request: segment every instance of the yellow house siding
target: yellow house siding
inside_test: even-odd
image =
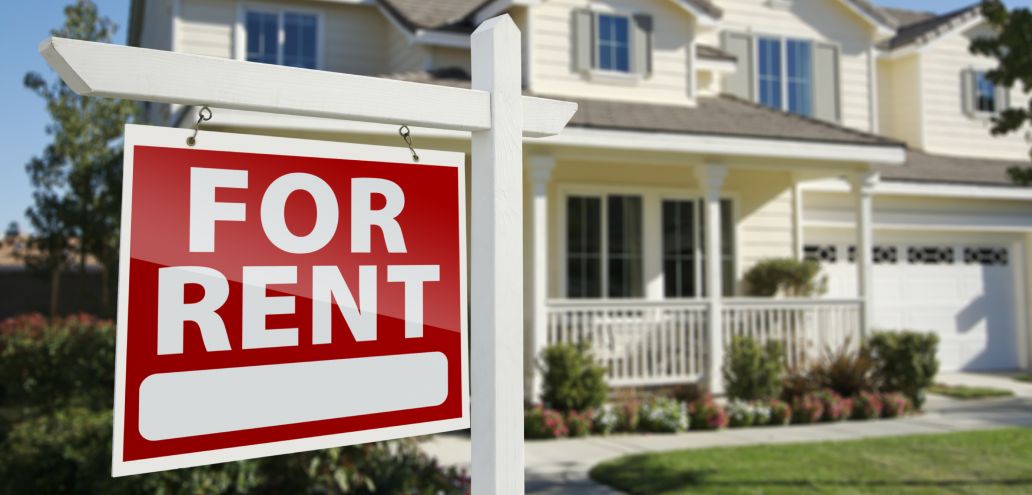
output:
[[[920,66],[918,55],[912,55],[896,60],[884,60],[879,62],[879,84],[881,133],[902,140],[919,149],[923,146],[921,117]]]
[[[691,105],[692,101],[689,52],[693,33],[694,18],[669,0],[621,1],[556,0],[543,3],[530,9],[531,44],[530,50],[534,50],[531,87],[536,92],[549,95],[671,104]],[[573,50],[572,15],[574,10],[588,8],[627,14],[647,13],[652,15],[654,24],[653,57],[653,72],[650,77],[640,80],[616,80],[600,78],[593,79],[573,70]]]
[[[968,50],[970,40],[966,33],[954,33],[933,42],[922,51],[920,68],[925,112],[925,149],[932,153],[1017,160],[1028,159],[1028,145],[1022,133],[1001,137],[992,137],[989,132],[991,125],[987,117],[973,117],[964,113],[963,108],[961,74],[964,69],[987,70],[995,67],[995,60],[970,54]],[[1021,106],[1023,99],[1019,90],[1014,90],[1011,96],[1011,106]]]
[[[179,51],[192,54],[226,58],[233,58],[233,33],[237,14],[235,2],[227,0],[180,0],[180,19],[176,36],[176,46]]]
[[[733,171],[729,175],[725,188],[735,200],[736,221],[737,227],[738,273],[739,277],[759,261],[770,258],[787,258],[795,256],[792,189],[791,175],[787,172]]]
[[[429,51],[425,46],[410,44],[408,38],[396,27],[392,25],[386,27],[387,67],[385,72],[406,72],[426,69],[427,60],[429,56]]]
[[[758,35],[770,35],[815,40],[839,45],[840,51],[840,103],[842,123],[850,127],[866,131],[870,130],[871,75],[869,68],[869,47],[873,45],[873,29],[856,14],[836,0],[793,0],[788,7],[771,7],[768,0],[716,0],[716,4],[725,11],[720,23],[720,31],[751,32]],[[717,31],[700,36],[700,42],[720,46],[720,36]]]

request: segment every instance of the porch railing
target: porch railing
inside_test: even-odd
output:
[[[704,369],[704,357],[707,326],[707,305],[702,302],[667,302],[551,301],[548,307],[548,344],[588,341],[594,355],[607,370],[607,379],[611,386],[656,385],[693,382],[700,377]]]
[[[710,305],[705,301],[596,301],[552,300],[547,305],[547,344],[587,342],[593,354],[606,369],[608,382],[613,386],[633,386],[689,383],[699,380],[707,368],[707,339]],[[762,343],[776,339],[784,344],[788,366],[795,366],[829,348],[836,349],[847,342],[858,343],[860,332],[861,301],[855,300],[773,299],[724,299],[722,303],[722,320],[721,343],[726,347],[733,336],[747,335]]]
[[[787,363],[790,367],[799,365],[805,360],[819,356],[826,349],[836,350],[848,343],[854,345],[859,342],[860,330],[861,302],[857,300],[729,299],[724,301],[722,312],[724,346],[729,345],[732,336],[749,336],[761,343],[773,340],[782,342],[785,347]]]

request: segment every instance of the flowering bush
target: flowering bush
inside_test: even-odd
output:
[[[765,402],[753,402],[752,404],[754,415],[754,425],[759,426],[767,425],[771,423],[772,415],[772,411],[770,405]]]
[[[781,426],[789,424],[792,417],[792,410],[787,403],[773,398],[769,403],[768,407],[770,412],[770,417],[769,424],[774,425],[781,425]]]
[[[821,417],[821,421],[828,422],[842,421],[848,419],[852,412],[852,402],[849,398],[844,398],[829,388],[820,391],[815,395],[820,399],[823,409],[823,413]]]
[[[906,413],[910,406],[909,406],[907,397],[902,392],[891,392],[882,394],[881,399],[883,406],[882,413],[882,417],[891,418],[902,416]]]
[[[618,410],[619,419],[618,424],[618,431],[627,432],[633,432],[638,431],[640,421],[641,403],[636,400],[623,403]]]
[[[883,405],[882,401],[878,394],[866,391],[862,391],[857,396],[853,398],[853,405],[852,418],[858,420],[867,420],[880,418],[882,413]]]
[[[660,433],[673,433],[687,431],[689,427],[689,418],[686,405],[674,399],[663,397],[655,397],[644,403],[641,409],[639,428],[645,431]]]
[[[593,411],[592,422],[592,430],[596,433],[607,435],[611,433],[619,428],[621,420],[620,414],[612,404],[608,403]]]
[[[822,418],[824,411],[823,403],[817,394],[807,394],[794,399],[791,404],[792,420],[792,424],[808,424],[817,422]]]
[[[550,409],[546,409],[539,405],[533,407],[525,410],[525,420],[524,429],[526,438],[538,439],[549,438],[562,438],[568,436],[569,431],[566,425],[562,414],[555,410]]]
[[[590,410],[581,412],[573,411],[568,412],[566,419],[566,424],[570,437],[584,437],[590,435],[593,425],[593,419],[594,413]]]
[[[727,408],[728,423],[730,427],[735,428],[752,426],[756,418],[756,414],[754,406],[750,403],[737,399],[735,399],[728,403]]]
[[[714,430],[726,427],[728,423],[728,418],[726,412],[723,407],[716,403],[711,394],[706,394],[688,406],[691,426],[695,429],[704,430]]]

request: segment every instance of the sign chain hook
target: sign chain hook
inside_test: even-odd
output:
[[[413,161],[418,162],[420,159],[416,151],[413,146],[411,136],[410,130],[408,126],[403,124],[399,129],[399,134],[406,144],[412,154]]]
[[[196,137],[199,131],[200,126],[203,122],[211,120],[213,114],[211,109],[206,104],[198,111],[198,119],[193,128],[193,135],[187,138],[186,142],[188,146],[194,146],[196,143]]]

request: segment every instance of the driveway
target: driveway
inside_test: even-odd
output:
[[[960,384],[992,386],[1008,389],[1010,383],[1016,384],[1016,397],[975,401],[959,401],[936,396],[930,396],[924,414],[903,419],[833,423],[801,426],[734,429],[712,432],[692,432],[670,435],[617,435],[576,439],[529,441],[525,443],[526,475],[526,492],[534,494],[597,494],[618,493],[593,482],[587,476],[588,470],[599,462],[630,454],[716,447],[845,440],[917,434],[944,433],[1020,426],[1032,428],[1032,388],[1004,377],[994,376],[941,375],[938,381],[954,385]],[[469,467],[470,452],[469,437],[464,434],[446,434],[432,437],[422,444],[423,449],[444,464]]]

